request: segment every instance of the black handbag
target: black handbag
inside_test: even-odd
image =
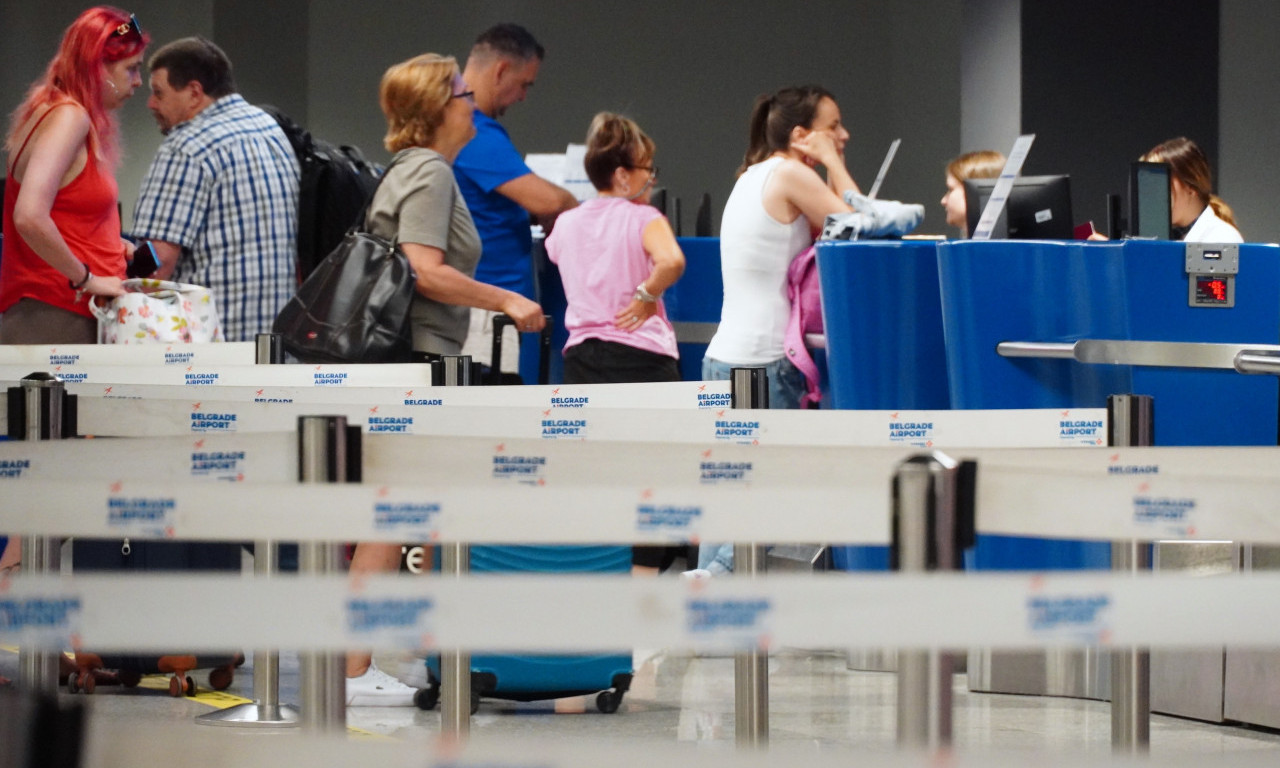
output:
[[[386,363],[409,362],[412,354],[412,333],[410,325],[410,310],[416,291],[416,276],[405,253],[395,244],[382,237],[362,231],[368,204],[357,224],[305,280],[274,321],[273,332],[281,335],[284,349],[303,363]]]

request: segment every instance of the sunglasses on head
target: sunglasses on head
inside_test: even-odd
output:
[[[142,31],[135,14],[130,14],[129,20],[117,26],[113,34],[122,37],[132,33],[140,38],[142,35]]]

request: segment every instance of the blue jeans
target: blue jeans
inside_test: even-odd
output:
[[[733,365],[704,356],[702,363],[702,376],[704,380],[725,380],[730,378],[730,370],[734,367],[762,367],[766,369],[770,409],[797,409],[801,398],[807,391],[807,384],[803,374],[785,358],[760,366]],[[715,544],[703,543],[699,548],[698,567],[717,574],[733,571],[733,543]]]
[[[798,409],[801,397],[807,393],[807,384],[803,374],[787,358],[781,358],[771,363],[755,366],[727,363],[704,356],[702,363],[702,380],[729,380],[732,367],[762,367],[766,370],[770,409]]]

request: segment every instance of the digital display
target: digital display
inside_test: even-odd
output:
[[[1196,276],[1196,304],[1201,305],[1228,304],[1228,283],[1226,278],[1210,276]]]

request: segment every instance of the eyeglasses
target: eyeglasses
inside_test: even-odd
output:
[[[652,179],[656,179],[658,175],[659,171],[656,165],[650,166],[632,166],[630,170],[644,170],[649,172]]]
[[[129,20],[117,26],[113,34],[122,37],[132,33],[141,38],[143,33],[135,14],[130,14]]]
[[[450,95],[450,99],[466,99],[469,101],[474,101],[474,91],[470,90],[457,93],[453,93]]]

